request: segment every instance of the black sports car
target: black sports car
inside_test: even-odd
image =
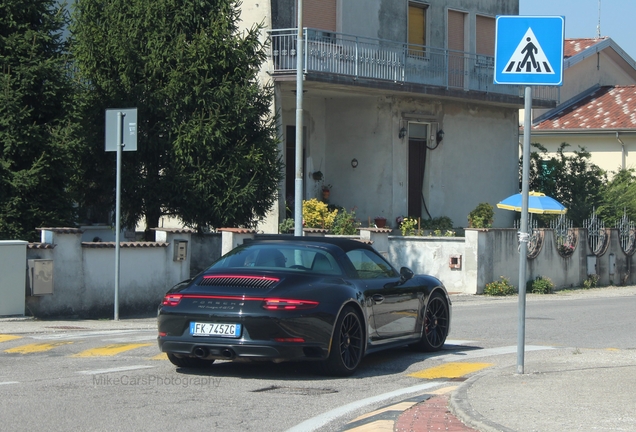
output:
[[[200,274],[175,286],[166,294],[158,312],[158,345],[174,365],[181,367],[199,367],[211,364],[216,360],[232,360],[237,359],[281,361],[298,360],[321,360],[324,371],[329,375],[346,376],[355,372],[365,354],[382,349],[406,345],[422,351],[433,351],[441,349],[450,330],[451,302],[443,283],[429,275],[415,275],[405,266],[398,272],[370,245],[354,240],[337,238],[295,237],[284,239],[256,240],[236,248],[222,257]]]

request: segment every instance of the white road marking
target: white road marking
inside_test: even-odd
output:
[[[517,345],[486,349],[481,349],[477,348],[472,350],[458,351],[454,353],[435,357],[436,360],[443,361],[456,361],[460,359],[468,359],[492,356],[515,353],[517,352]],[[525,352],[556,349],[555,347],[547,346],[541,346],[525,345]]]
[[[467,340],[455,340],[447,339],[445,342],[444,348],[448,350],[447,346],[458,346],[474,343],[477,341]]]
[[[156,333],[154,331],[152,335],[135,336],[127,337],[113,338],[103,339],[104,342],[127,343],[139,342],[144,341],[156,341],[157,337]]]
[[[9,381],[5,382],[0,382],[0,386],[1,385],[18,384],[20,382],[14,381]]]
[[[95,370],[79,371],[76,373],[87,375],[93,375],[98,374],[111,373],[127,371],[141,369],[152,368],[156,366],[138,365],[133,365],[135,366],[130,366],[114,368],[106,369]]]
[[[422,392],[431,388],[448,385],[448,382],[434,382],[405,388],[382,394],[357,401],[324,413],[309,419],[288,430],[287,432],[293,432],[314,431],[334,420],[348,413],[368,405],[411,393]]]

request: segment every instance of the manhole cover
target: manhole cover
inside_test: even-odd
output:
[[[337,390],[332,389],[318,388],[291,387],[277,386],[272,386],[264,388],[261,389],[253,390],[253,392],[271,392],[280,394],[301,395],[309,395],[307,396],[326,394],[337,393]]]
[[[72,330],[86,330],[89,328],[74,326],[49,326],[45,328],[48,328],[53,329]]]

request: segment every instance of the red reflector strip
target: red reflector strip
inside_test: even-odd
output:
[[[176,306],[180,303],[182,299],[190,298],[195,299],[213,299],[228,300],[251,301],[262,301],[263,303],[262,308],[269,310],[295,310],[315,308],[319,305],[320,302],[308,300],[284,299],[259,297],[239,296],[217,295],[195,294],[179,294],[166,295],[162,303],[165,306]]]
[[[275,338],[274,340],[277,342],[284,342],[301,343],[305,342],[304,338]]]
[[[263,308],[270,310],[291,310],[308,309],[313,308],[318,306],[319,302],[307,300],[280,299],[268,298],[270,299],[264,299]]]
[[[167,333],[165,332],[159,332],[159,337],[163,337],[167,336]]]

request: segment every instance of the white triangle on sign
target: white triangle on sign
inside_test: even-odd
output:
[[[520,43],[513,53],[510,59],[505,65],[502,73],[507,74],[554,74],[554,70],[546,56],[531,28],[528,28]]]

